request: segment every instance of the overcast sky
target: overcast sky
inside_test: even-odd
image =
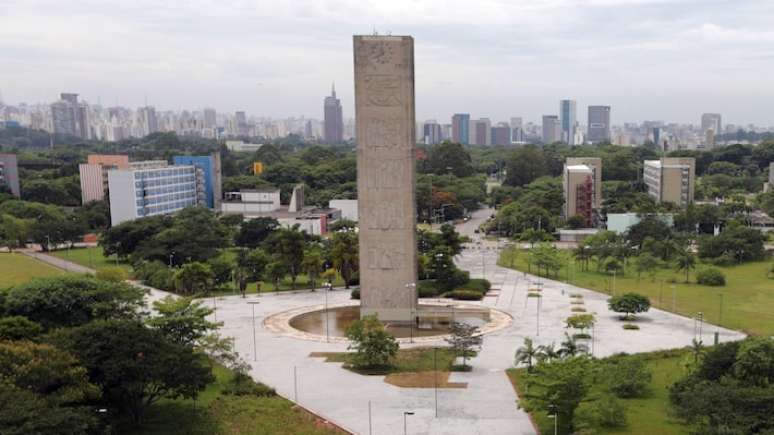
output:
[[[701,112],[722,112],[725,122],[774,126],[774,0],[481,0],[449,1],[369,0],[188,0],[184,1],[114,0],[0,0],[0,90],[6,103],[54,101],[61,91],[76,92],[90,102],[138,107],[144,99],[161,110],[213,106],[219,111],[247,110],[251,115],[322,117],[322,101],[334,80],[347,117],[353,116],[352,35],[377,32],[414,36],[417,120],[435,118],[446,123],[454,111],[505,122],[511,115],[538,122],[542,114],[556,114],[561,97],[578,100],[578,119],[584,123],[588,104],[610,104],[614,123],[657,119],[698,124]]]

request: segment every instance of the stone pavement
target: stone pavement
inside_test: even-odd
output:
[[[272,314],[300,307],[322,305],[324,296],[322,291],[291,294],[273,294],[250,298],[226,297],[217,299],[218,320],[224,322],[223,333],[235,338],[238,351],[253,365],[252,374],[256,379],[276,388],[278,392],[355,433],[369,434],[394,434],[403,432],[403,411],[415,412],[408,420],[408,434],[535,434],[526,412],[517,408],[518,400],[504,372],[512,366],[514,353],[526,337],[532,337],[537,344],[560,343],[565,336],[564,319],[572,314],[570,293],[582,293],[587,311],[597,313],[598,323],[594,331],[593,349],[596,356],[605,356],[619,352],[640,352],[688,346],[695,336],[693,320],[658,310],[652,310],[640,316],[638,323],[642,329],[638,331],[622,330],[622,322],[606,308],[607,295],[544,279],[539,312],[536,298],[526,298],[528,288],[533,287],[539,278],[497,266],[496,242],[486,242],[480,250],[475,243],[455,260],[474,277],[485,275],[499,291],[499,296],[486,298],[482,303],[510,314],[514,321],[509,327],[486,335],[482,351],[472,361],[474,368],[470,373],[453,373],[451,381],[468,383],[468,389],[439,389],[438,394],[438,418],[435,418],[434,389],[403,389],[384,383],[381,376],[361,376],[340,368],[340,364],[325,362],[321,359],[308,357],[311,352],[345,351],[346,343],[301,340],[267,328],[262,321]],[[744,334],[704,324],[702,339],[709,344],[716,329],[722,341],[740,339]],[[348,303],[349,291],[333,290],[327,299],[331,305]],[[257,361],[253,362],[253,343],[251,309],[248,300],[260,301],[255,307]],[[371,425],[369,430],[368,402],[371,402]],[[442,341],[430,344],[442,346]]]

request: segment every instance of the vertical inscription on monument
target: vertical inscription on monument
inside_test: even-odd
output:
[[[416,281],[416,260],[414,184],[415,180],[413,154],[415,139],[413,38],[405,36],[354,36],[354,49],[358,186],[360,262],[361,311],[363,315],[376,313],[382,321],[410,321],[415,314],[417,299],[415,288],[405,286]]]

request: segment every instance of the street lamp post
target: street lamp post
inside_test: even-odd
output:
[[[698,312],[698,318],[699,324],[698,329],[699,341],[701,342],[703,338],[702,336],[703,322],[703,312]]]
[[[328,292],[332,286],[331,282],[329,281],[323,286],[325,287],[324,294],[325,316],[326,338],[326,342],[329,342],[329,323],[328,300],[328,295],[327,297]]]
[[[433,355],[434,377],[434,387],[435,409],[435,417],[438,418],[438,393],[437,370],[437,352],[438,348],[434,346],[433,351]]]
[[[553,414],[552,414],[547,417],[554,419],[554,435],[558,435],[558,408],[557,406],[552,404],[548,407],[553,411]]]
[[[255,305],[259,304],[261,302],[257,301],[247,301],[249,302],[247,303],[251,305],[252,315],[252,324],[254,352],[253,351],[254,361],[257,361],[257,349],[256,338],[255,315],[255,308],[254,310]]]
[[[404,428],[404,435],[407,435],[407,416],[412,415],[412,417],[415,413],[413,412],[405,411],[403,412]]]

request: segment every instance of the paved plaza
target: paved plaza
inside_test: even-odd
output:
[[[639,317],[640,331],[623,330],[621,321],[606,307],[606,295],[542,278],[543,294],[539,312],[536,298],[527,298],[527,290],[539,280],[535,277],[497,266],[497,242],[474,243],[456,260],[458,264],[476,277],[486,276],[499,291],[499,296],[486,298],[482,303],[513,315],[513,323],[507,328],[485,335],[482,352],[471,361],[475,369],[468,373],[453,373],[450,381],[468,383],[467,389],[438,389],[438,418],[435,417],[435,397],[433,389],[405,389],[385,383],[382,376],[362,376],[343,369],[337,364],[309,357],[310,352],[345,351],[346,343],[304,340],[273,332],[264,326],[263,320],[271,314],[300,307],[322,305],[325,301],[323,291],[264,295],[258,298],[223,297],[217,300],[217,320],[224,322],[223,333],[235,338],[238,351],[253,365],[252,374],[256,379],[276,388],[278,392],[352,432],[364,434],[395,434],[403,432],[403,413],[407,411],[416,413],[408,418],[408,434],[535,434],[526,412],[517,408],[518,399],[504,372],[512,366],[514,353],[526,337],[532,337],[537,344],[561,343],[565,335],[564,321],[571,313],[570,293],[582,293],[587,311],[597,313],[598,321],[594,333],[593,349],[595,356],[603,357],[619,352],[642,352],[688,346],[695,335],[695,322],[691,319],[653,309]],[[702,330],[704,343],[712,343],[714,332],[719,331],[721,341],[741,339],[743,334],[705,324]],[[328,304],[343,304],[349,300],[349,292],[339,288],[328,294]],[[250,301],[255,301],[255,329],[257,361],[253,362],[253,331]],[[481,214],[460,231],[466,234],[480,220]],[[372,414],[369,427],[369,402]]]

